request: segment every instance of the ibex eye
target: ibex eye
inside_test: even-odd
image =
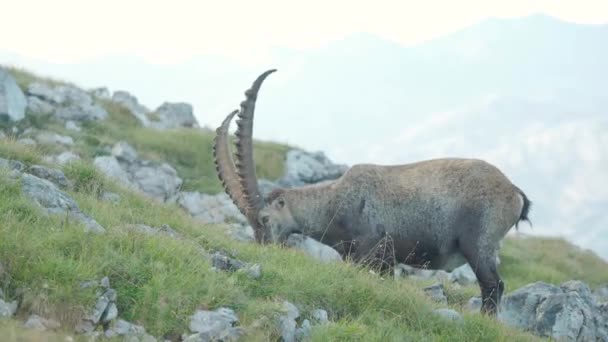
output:
[[[283,208],[282,207],[286,204],[285,203],[283,199],[279,199],[277,203],[279,207]]]

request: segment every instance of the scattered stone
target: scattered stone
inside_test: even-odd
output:
[[[240,327],[235,327],[239,320],[234,311],[228,308],[219,308],[213,311],[197,310],[190,318],[190,322],[189,327],[190,331],[197,334],[188,337],[185,341],[234,341],[244,334]]]
[[[152,336],[147,333],[144,327],[137,325],[121,319],[119,319],[107,329],[103,335],[107,338],[121,337],[128,341],[153,342],[157,340]]]
[[[70,85],[61,85],[54,87],[41,83],[36,82],[29,85],[27,92],[31,97],[35,97],[54,107],[52,111],[54,116],[59,119],[80,121],[103,120],[107,118],[108,114],[103,108],[93,102],[92,98],[86,91]],[[39,103],[33,105],[35,109]]]
[[[126,142],[122,141],[115,144],[112,148],[111,154],[119,161],[128,163],[132,163],[136,162],[138,158],[138,154],[134,148]]]
[[[121,199],[120,195],[117,194],[112,192],[104,191],[103,191],[100,196],[100,199],[103,201],[110,202],[115,204],[119,203]]]
[[[129,174],[124,170],[123,170],[118,161],[114,156],[102,156],[94,158],[94,166],[108,177],[116,180],[126,187],[131,189],[136,188],[130,180]]]
[[[314,322],[318,324],[324,324],[329,323],[328,314],[326,310],[320,309],[316,309],[312,311],[311,315]]]
[[[311,334],[312,326],[309,320],[308,319],[304,319],[300,327],[296,328],[295,335],[295,337],[294,335],[296,341],[303,341],[307,340],[310,336]]]
[[[597,301],[608,301],[608,285],[604,285],[604,286],[597,288],[594,292],[595,297],[599,300]]]
[[[261,266],[258,264],[253,264],[244,268],[245,272],[249,278],[253,279],[257,279],[261,278],[262,274],[261,270]]]
[[[53,105],[48,102],[41,99],[35,96],[27,96],[27,110],[31,113],[41,114],[46,115],[51,114],[55,109]]]
[[[471,298],[470,298],[466,305],[467,310],[471,311],[472,312],[479,312],[481,308],[482,304],[482,299],[480,296],[476,296]]]
[[[69,163],[74,161],[81,160],[80,156],[70,151],[64,151],[57,155],[53,156],[45,156],[44,159],[46,162],[51,163],[62,165],[65,165]]]
[[[150,121],[148,117],[150,110],[145,107],[139,103],[137,98],[129,93],[125,91],[114,91],[112,98],[112,102],[116,103],[123,106],[129,110],[140,122],[144,127],[150,127]]]
[[[33,165],[28,168],[27,172],[40,178],[45,179],[64,189],[69,187],[70,183],[62,171],[55,169],[39,165]]]
[[[108,289],[110,288],[110,282],[109,277],[106,276],[102,278],[100,282],[100,286],[103,288]]]
[[[5,318],[9,318],[13,316],[16,312],[17,308],[17,301],[7,302],[6,302],[2,299],[0,299],[0,319]]]
[[[60,323],[52,319],[47,319],[39,316],[35,314],[31,314],[23,325],[27,329],[31,329],[40,331],[55,330],[60,329]]]
[[[579,281],[569,281],[559,287],[542,282],[538,282],[527,285],[503,297],[499,314],[499,320],[510,326],[534,333],[542,337],[550,337],[557,340],[588,341],[604,341],[608,339],[607,320],[602,314],[601,307],[594,299],[588,286]]]
[[[5,168],[10,170],[23,171],[26,167],[22,162],[15,160],[9,160],[1,158],[0,159],[0,168]]]
[[[464,286],[472,285],[477,283],[477,278],[474,272],[469,264],[465,262],[465,264],[453,270],[450,274],[450,278],[451,282],[454,282]]]
[[[91,95],[93,95],[93,96],[101,99],[108,100],[111,98],[110,93],[107,87],[97,87],[99,88],[94,88],[90,90]]]
[[[27,104],[25,96],[12,76],[8,71],[1,67],[0,68],[0,121],[16,122],[25,118],[25,111]]]
[[[198,123],[193,114],[193,109],[191,104],[181,102],[177,103],[165,102],[156,109],[155,113],[158,117],[159,120],[151,123],[154,128],[167,129],[185,127],[195,128],[199,127]]]
[[[294,342],[296,339],[296,332],[297,324],[296,320],[300,315],[298,308],[294,305],[287,301],[283,301],[283,308],[284,314],[279,317],[279,325],[281,333],[282,341],[287,342]]]
[[[69,136],[63,136],[56,133],[50,132],[41,132],[35,138],[38,143],[43,144],[51,144],[68,146],[72,146],[74,143],[73,138]]]
[[[323,152],[316,152],[312,153],[300,150],[290,150],[287,154],[285,174],[282,179],[278,182],[281,186],[290,187],[295,187],[307,184],[312,184],[330,180],[334,180],[340,177],[349,168],[345,165],[339,165],[335,164],[328,159]]]
[[[65,127],[66,129],[78,132],[82,131],[81,130],[81,128],[75,121],[69,120],[67,122],[66,120]]]
[[[212,266],[217,269],[220,270],[233,272],[241,269],[246,267],[248,265],[243,262],[233,258],[227,256],[220,252],[216,252],[211,255]]]
[[[295,248],[302,251],[306,254],[324,263],[343,261],[341,255],[334,249],[311,238],[304,235],[298,234],[291,234],[286,241],[286,245],[290,247]]]
[[[426,295],[432,299],[436,302],[441,303],[439,304],[447,305],[447,297],[444,292],[444,288],[443,284],[439,283],[436,283],[432,285],[427,287],[423,289]]]
[[[69,217],[77,220],[84,224],[86,231],[100,233],[106,230],[92,218],[81,212],[75,201],[66,194],[57,188],[53,183],[30,174],[24,173],[21,177],[23,193],[29,198],[36,203],[48,213],[56,215],[69,215]]]
[[[167,224],[163,224],[160,228],[156,228],[143,224],[135,224],[127,226],[127,227],[136,231],[142,233],[149,235],[155,235],[160,234],[165,235],[169,237],[177,239],[181,238],[181,235]]]
[[[462,322],[463,318],[461,314],[454,310],[445,308],[441,308],[439,309],[433,310],[433,313],[438,316],[444,319],[449,321]]]

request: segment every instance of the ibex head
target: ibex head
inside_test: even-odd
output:
[[[231,112],[217,129],[213,148],[216,167],[220,179],[226,192],[254,229],[256,241],[261,242],[272,240],[276,241],[285,239],[287,234],[280,232],[291,232],[296,230],[297,226],[286,203],[281,190],[277,190],[270,195],[266,202],[259,191],[253,156],[253,141],[252,137],[254,110],[258,92],[265,78],[277,69],[273,69],[265,72],[256,79],[250,89],[245,92],[246,98],[241,104],[241,109]],[[236,137],[236,162],[234,161],[229,147],[228,130],[231,120],[238,114]]]

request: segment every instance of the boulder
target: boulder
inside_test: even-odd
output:
[[[197,310],[190,318],[189,327],[190,331],[197,334],[188,337],[185,341],[234,341],[242,335],[242,330],[235,326],[239,321],[234,311],[228,308],[219,308],[213,311]]]
[[[41,331],[56,330],[61,327],[60,323],[55,320],[51,319],[47,319],[35,314],[31,314],[28,318],[24,324],[23,327],[27,329],[31,329]]]
[[[117,181],[123,185],[128,188],[136,188],[131,181],[129,175],[119,164],[117,159],[113,156],[101,156],[95,158],[93,163],[96,168],[108,177],[113,179]]]
[[[109,327],[104,333],[105,338],[120,338],[120,340],[131,341],[151,342],[155,342],[156,338],[148,334],[143,326],[137,325],[121,319],[119,319],[109,326]]]
[[[49,214],[60,215],[64,215],[68,214],[70,218],[75,219],[83,224],[86,231],[98,233],[106,231],[102,226],[89,216],[81,212],[75,201],[65,193],[58,189],[54,184],[47,180],[25,173],[21,174],[22,190],[26,197],[27,197],[37,204]]]
[[[52,113],[56,108],[50,103],[35,96],[27,96],[27,109],[30,113],[47,115]]]
[[[25,118],[25,112],[27,105],[26,97],[11,74],[6,70],[0,66],[0,121],[16,122]]]
[[[306,254],[324,263],[343,261],[342,257],[336,250],[329,246],[315,240],[315,239],[299,234],[291,234],[286,241],[286,245],[293,248],[300,250]]]
[[[288,301],[284,301],[282,305],[284,314],[279,317],[279,328],[281,333],[281,337],[283,342],[294,342],[296,339],[296,334],[297,324],[296,320],[300,315],[298,308],[294,305]]]
[[[27,172],[40,178],[45,179],[64,189],[69,187],[70,183],[62,171],[60,170],[39,165],[31,165],[27,170]]]
[[[144,127],[150,127],[150,120],[148,116],[150,110],[144,106],[139,103],[137,98],[129,93],[125,91],[115,91],[112,96],[112,102],[116,103],[124,107],[129,110]]]
[[[38,98],[41,101],[30,100],[30,108],[33,112],[42,113],[49,112],[49,105],[53,107],[52,113],[57,119],[80,121],[103,120],[107,118],[108,114],[103,108],[93,102],[93,98],[85,91],[74,86],[68,85],[51,86],[43,83],[36,82],[29,85],[27,92],[30,97]]]
[[[177,128],[184,127],[195,128],[199,127],[198,123],[193,114],[193,108],[191,104],[180,102],[176,103],[166,102],[156,109],[155,113],[158,117],[158,121],[153,121],[152,126],[156,128],[165,129]]]
[[[436,283],[432,285],[424,288],[423,290],[427,296],[436,302],[445,305],[447,305],[447,297],[444,292],[444,288],[442,283]]]
[[[499,320],[510,326],[534,333],[542,337],[549,337],[557,340],[580,341],[608,341],[607,318],[602,312],[602,308],[591,295],[590,289],[583,283],[579,281],[564,282],[560,287],[542,282],[538,282],[527,285],[503,297],[499,313]]]
[[[345,165],[341,165],[335,164],[325,156],[324,152],[316,152],[312,153],[297,149],[295,150],[290,150],[287,154],[285,169],[285,174],[281,180],[278,181],[279,185],[286,187],[294,187],[337,179],[349,168]]]
[[[0,299],[0,319],[5,318],[10,318],[16,313],[18,304],[17,301],[7,302],[6,302],[2,299]]]
[[[224,223],[230,220],[243,224],[247,224],[247,220],[239,211],[227,194],[221,193],[214,195],[203,194],[198,192],[180,192],[177,197],[177,203],[189,213],[193,217],[207,223],[215,223],[213,224]]]

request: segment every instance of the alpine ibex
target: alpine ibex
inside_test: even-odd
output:
[[[343,255],[356,261],[363,260],[380,242],[390,239],[394,261],[414,266],[449,270],[468,262],[474,270],[480,285],[483,303],[481,311],[494,316],[505,287],[497,271],[495,256],[501,240],[512,227],[522,220],[527,220],[531,203],[523,192],[494,166],[481,160],[452,158],[428,160],[410,164],[389,166],[366,164],[353,166],[335,181],[295,188],[274,190],[264,200],[258,188],[252,149],[252,133],[255,102],[262,82],[274,69],[261,74],[246,93],[240,109],[229,114],[217,130],[213,149],[218,175],[227,193],[252,225],[257,242],[284,242],[291,233],[301,233],[334,247]],[[238,113],[236,136],[236,163],[229,148],[228,129],[231,120]]]

